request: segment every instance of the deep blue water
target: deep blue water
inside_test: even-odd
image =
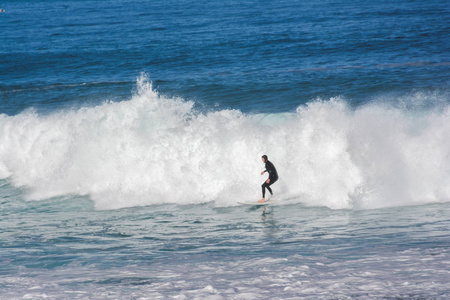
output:
[[[0,76],[2,101],[0,111],[13,116],[29,106],[45,110],[74,105],[90,105],[106,100],[127,100],[136,78],[142,72],[148,73],[161,93],[178,96],[209,106],[216,103],[221,108],[235,108],[247,111],[277,112],[288,111],[319,97],[344,96],[353,106],[370,101],[381,93],[403,94],[418,91],[448,91],[450,58],[448,1],[442,1],[274,1],[182,1],[15,1],[2,4],[7,10],[1,16],[0,29],[2,33]]]
[[[99,1],[39,1],[20,0],[1,2],[0,20],[0,299],[448,299],[450,228],[450,7],[447,1],[342,1],[146,1],[121,0]],[[263,153],[276,165],[280,179],[273,187],[277,204],[266,209],[237,206],[237,201],[259,200]]]

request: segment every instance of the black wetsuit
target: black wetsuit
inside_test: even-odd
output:
[[[269,191],[272,196],[273,194],[271,189],[270,186],[278,180],[278,175],[275,167],[271,162],[267,160],[265,164],[266,169],[265,172],[267,171],[269,174],[270,183],[266,183],[267,179],[262,185],[262,195],[264,199],[265,197],[265,187]]]

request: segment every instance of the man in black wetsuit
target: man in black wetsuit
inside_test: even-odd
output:
[[[262,199],[257,202],[265,202],[265,189],[267,188],[271,195],[273,195],[273,193],[270,187],[270,186],[278,180],[278,175],[275,166],[268,159],[267,155],[263,155],[262,158],[263,163],[265,163],[265,166],[266,170],[262,172],[261,173],[262,176],[265,172],[269,172],[269,177],[262,185]]]

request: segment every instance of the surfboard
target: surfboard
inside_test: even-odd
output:
[[[260,206],[269,205],[275,203],[275,201],[273,200],[268,200],[264,202],[253,201],[245,202],[236,202],[241,205]]]

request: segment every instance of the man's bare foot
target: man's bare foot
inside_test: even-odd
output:
[[[265,202],[265,198],[263,198],[257,201],[260,203],[261,203]]]

